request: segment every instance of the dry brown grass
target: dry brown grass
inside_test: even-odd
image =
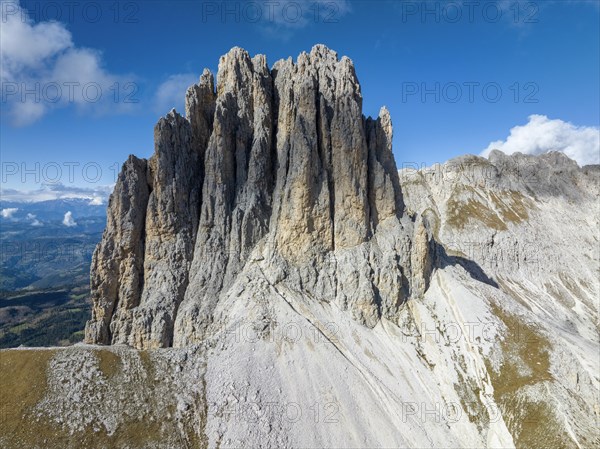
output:
[[[472,218],[479,221],[489,228],[499,230],[507,230],[506,222],[505,224],[496,213],[481,202],[471,198],[464,202],[451,199],[448,202],[448,216],[447,223],[451,226],[457,229],[463,229]]]
[[[113,378],[117,373],[121,366],[121,361],[119,356],[113,352],[108,350],[101,349],[96,351],[95,352],[99,363],[99,367],[103,374],[109,379]]]
[[[499,195],[490,192],[490,199],[493,204],[494,210],[489,207],[485,204],[486,199],[481,197],[474,189],[468,186],[462,186],[455,191],[447,203],[448,217],[447,221],[449,225],[458,229],[463,229],[469,221],[473,219],[481,222],[488,227],[497,230],[508,230],[507,223],[520,223],[529,219],[529,215],[528,210],[534,206],[523,195],[515,191],[506,191]],[[472,196],[465,200],[458,200],[458,196],[465,193]]]
[[[55,351],[51,350],[6,350],[0,352],[0,377],[3,381],[0,385],[0,410],[2,433],[2,447],[12,447],[33,448],[45,446],[45,442],[55,434],[57,430],[35,421],[33,409],[38,402],[43,398],[47,386],[46,375],[46,368]]]
[[[507,313],[496,305],[492,305],[495,316],[499,317],[507,327],[507,332],[501,344],[504,359],[500,369],[496,371],[488,363],[488,368],[494,389],[494,396],[515,442],[517,448],[562,447],[560,448],[574,447],[575,445],[559,422],[551,406],[538,394],[546,391],[545,384],[554,380],[551,374],[549,352],[552,344],[531,325],[523,321],[518,317]]]
[[[520,193],[515,191],[510,191],[506,192],[503,192],[500,197],[493,192],[489,193],[491,198],[494,203],[495,208],[499,210],[504,220],[510,222],[519,223],[525,221],[529,218],[528,209],[533,206],[527,202],[529,201]]]
[[[127,416],[124,423],[110,437],[104,429],[95,432],[91,428],[72,434],[59,424],[37,415],[34,411],[35,405],[45,397],[47,386],[47,366],[57,350],[0,350],[0,374],[2,381],[0,392],[0,404],[1,422],[0,445],[3,449],[22,448],[33,449],[62,448],[60,449],[101,448],[151,448],[173,447],[173,440],[177,441],[176,447],[187,448],[199,448],[208,446],[205,437],[198,437],[190,423],[184,423],[186,437],[180,438],[181,432],[174,418],[175,404],[163,410],[150,404],[142,420]],[[122,366],[119,355],[107,349],[95,351],[102,371],[109,380],[115,380]],[[132,395],[138,390],[147,390],[147,394],[152,398],[153,384],[153,374],[148,372],[148,383],[143,385],[132,385]],[[154,369],[151,360],[147,353],[141,352],[144,370]],[[206,421],[206,409],[202,414],[201,419]]]

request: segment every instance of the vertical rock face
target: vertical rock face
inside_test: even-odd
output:
[[[193,145],[191,126],[188,121],[172,111],[155,126],[155,154],[148,162],[148,175],[150,191],[144,228],[145,240],[143,289],[139,307],[118,317],[111,329],[113,343],[127,343],[140,348],[161,347],[171,345],[175,313],[187,288],[189,268],[192,258],[200,205],[200,188],[197,183],[200,178],[200,150]]]
[[[367,119],[366,125],[369,153],[369,203],[371,207],[371,222],[373,226],[377,226],[378,222],[396,214],[404,209],[403,199],[398,174],[392,151],[392,124],[389,112],[384,106],[381,111],[378,120]]]
[[[110,325],[112,320],[123,311],[131,310],[139,305],[143,287],[144,269],[144,225],[149,195],[149,187],[147,177],[147,161],[130,156],[120,172],[115,188],[109,202],[107,214],[107,225],[101,242],[94,252],[91,268],[91,290],[93,306],[92,319],[86,326],[85,337],[87,341],[103,344],[111,343]]]
[[[210,319],[210,313],[225,285],[229,285],[238,273],[252,248],[268,231],[268,221],[270,213],[272,182],[272,142],[273,132],[272,109],[272,78],[264,57],[260,56],[251,59],[246,52],[237,47],[220,59],[213,132],[208,142],[204,163],[205,176],[202,188],[202,203],[197,241],[190,273],[190,284],[178,318],[177,334],[197,334],[200,325]]]
[[[430,233],[420,227],[415,234],[423,254],[410,258],[414,231],[412,219],[406,216],[397,172],[391,148],[392,128],[389,112],[384,108],[376,120],[362,116],[362,95],[352,62],[319,44],[296,60],[281,60],[270,69],[263,55],[252,57],[237,47],[220,59],[216,92],[212,75],[206,69],[198,84],[187,90],[185,119],[172,110],[155,128],[155,154],[148,162],[131,157],[126,163],[111,198],[107,229],[94,257],[92,272],[93,316],[86,329],[86,341],[97,343],[125,343],[140,348],[190,345],[204,340],[217,303],[249,266],[257,267],[271,285],[281,284],[310,298],[337,305],[365,325],[373,327],[383,315],[393,320],[403,302],[412,294],[422,294],[427,283]]]
[[[276,121],[277,131],[276,154],[278,160],[274,217],[279,228],[276,239],[284,254],[290,258],[304,257],[315,249],[328,250],[355,246],[366,241],[370,235],[367,187],[368,156],[360,88],[351,62],[347,57],[338,62],[336,53],[322,46],[317,46],[308,54],[301,54],[296,64],[289,60],[276,62],[274,70],[277,111]],[[287,245],[292,240],[297,246]]]

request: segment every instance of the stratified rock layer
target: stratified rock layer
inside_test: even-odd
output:
[[[279,284],[320,302],[333,303],[370,328],[384,316],[394,321],[401,305],[411,295],[423,295],[431,269],[431,233],[422,224],[416,229],[419,248],[412,252],[413,221],[405,215],[398,175],[391,148],[392,128],[389,112],[384,108],[377,119],[363,117],[361,90],[351,61],[320,45],[296,59],[281,60],[270,69],[263,55],[252,57],[237,47],[220,59],[216,92],[212,75],[206,69],[199,82],[187,91],[185,119],[172,110],[155,128],[155,153],[148,162],[131,157],[124,167],[110,202],[107,228],[92,265],[93,316],[86,328],[86,342],[108,344],[125,343],[137,348],[185,346],[203,341],[214,318],[214,309],[244,270],[256,264],[273,285]]]

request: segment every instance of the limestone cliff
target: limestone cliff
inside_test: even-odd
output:
[[[216,90],[212,74],[206,69],[198,84],[189,88],[186,98],[186,119],[173,110],[155,126],[155,154],[147,161],[132,157],[126,162],[110,200],[106,232],[95,253],[92,266],[93,317],[86,327],[86,342],[104,344],[125,343],[135,348],[180,347],[201,342],[214,318],[213,309],[248,264],[258,264],[273,285],[278,284],[346,310],[362,324],[373,328],[382,316],[394,320],[402,303],[411,295],[423,295],[427,281],[431,234],[421,226],[417,228],[421,256],[411,256],[415,220],[405,214],[398,175],[391,148],[392,126],[389,113],[384,107],[376,120],[362,115],[362,94],[352,61],[319,44],[296,59],[279,61],[270,69],[263,55],[252,56],[236,47],[220,59]]]

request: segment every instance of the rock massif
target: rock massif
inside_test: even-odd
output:
[[[205,70],[198,84],[187,90],[185,119],[173,110],[155,126],[155,153],[148,161],[131,156],[123,167],[109,205],[107,228],[92,261],[93,316],[86,328],[86,342],[104,344],[124,343],[136,348],[183,347],[203,341],[216,305],[248,264],[258,264],[273,285],[281,283],[318,301],[333,302],[367,327],[374,327],[382,316],[393,320],[405,299],[425,292],[429,258],[429,235],[423,226],[416,228],[421,254],[411,256],[415,220],[405,214],[397,170],[391,150],[392,128],[389,113],[384,107],[377,119],[363,117],[361,91],[352,61],[322,46],[315,46],[310,53],[277,62],[270,70],[263,55],[252,57],[237,47],[220,59],[216,91],[212,74]]]
[[[600,295],[600,169],[579,166],[561,154],[466,156],[423,170],[397,170],[391,150],[392,124],[385,108],[376,120],[362,117],[360,88],[350,61],[319,45],[296,60],[279,61],[269,70],[265,58],[234,49],[221,59],[217,86],[207,70],[186,95],[186,119],[173,111],[156,124],[155,153],[148,161],[131,156],[124,166],[110,201],[105,234],[95,253],[92,268],[93,316],[86,329],[87,345],[39,350],[19,349],[0,352],[0,374],[5,381],[0,406],[2,421],[1,447],[229,448],[246,447],[398,447],[579,448],[600,446],[598,299]]]

